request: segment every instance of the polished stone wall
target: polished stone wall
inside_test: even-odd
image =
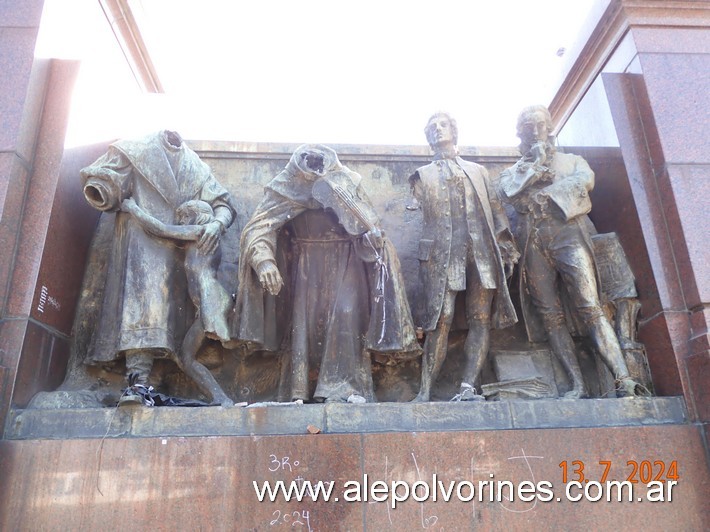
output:
[[[66,440],[0,441],[0,526],[3,530],[102,529],[149,526],[162,530],[472,530],[602,530],[606,529],[703,530],[708,522],[710,490],[702,442],[696,428],[686,425],[556,429],[360,434],[305,434],[298,436],[166,437]],[[368,501],[345,502],[344,482],[373,483],[377,481],[432,482],[434,473],[446,487],[451,482],[509,481],[513,483],[550,481],[553,495],[549,502],[500,499],[491,503],[484,487],[484,502],[444,501],[440,492],[437,499],[397,503]],[[561,464],[567,461],[569,480],[580,478],[572,471],[582,463],[586,480],[600,481],[606,466],[599,461],[610,462],[607,480],[623,481],[633,475],[633,462],[650,461],[654,476],[664,467],[663,478],[674,459],[678,465],[679,481],[673,488],[671,502],[638,502],[645,497],[646,487],[636,483],[632,502],[566,501]],[[340,501],[258,502],[252,482],[288,481],[334,481],[333,495]],[[463,497],[471,492],[464,486]]]
[[[0,424],[4,424],[5,416],[15,391],[20,360],[26,365],[29,359],[37,378],[58,384],[69,353],[68,336],[53,330],[51,325],[36,319],[32,314],[36,283],[46,239],[50,232],[49,215],[55,200],[59,165],[61,163],[71,88],[79,67],[74,61],[36,60],[33,52],[43,5],[43,1],[33,0],[19,5],[15,2],[0,2],[0,68],[3,74],[0,102],[0,387]],[[53,353],[44,363],[37,352]]]

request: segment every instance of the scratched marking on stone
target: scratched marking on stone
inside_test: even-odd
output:
[[[426,529],[430,527],[435,525],[438,521],[438,516],[432,515],[426,518],[424,516],[424,504],[422,501],[420,504],[420,516],[421,520],[422,528]],[[412,451],[411,456],[412,456],[417,473],[417,477],[420,482],[422,479],[419,467],[417,463],[416,456]]]
[[[531,467],[529,459],[535,458],[536,459],[545,459],[541,456],[530,456],[526,455],[525,450],[521,448],[521,455],[509,457],[508,460],[516,460],[520,459],[524,460],[527,468],[530,474],[533,484],[536,485],[535,476]],[[534,510],[537,505],[538,499],[536,496],[530,507],[524,510],[516,510],[505,506],[502,501],[499,501],[500,506],[505,510],[509,512],[516,513],[525,513]],[[503,494],[503,498],[509,501],[511,500]],[[518,481],[518,486],[520,483]]]

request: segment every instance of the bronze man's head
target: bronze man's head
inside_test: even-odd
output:
[[[544,105],[533,105],[524,108],[518,116],[517,125],[517,136],[521,139],[521,144],[528,147],[539,142],[546,142],[550,144],[554,144],[554,137],[552,133],[553,126],[551,116],[549,110]]]
[[[447,113],[442,112],[438,112],[430,117],[424,130],[428,143],[435,151],[442,148],[446,145],[456,146],[458,141],[458,130],[456,120]]]

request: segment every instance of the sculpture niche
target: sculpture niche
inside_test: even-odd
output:
[[[424,306],[421,326],[427,333],[422,362],[421,388],[415,401],[429,401],[432,387],[440,372],[447,352],[449,332],[453,323],[456,299],[459,295],[465,299],[465,314],[468,330],[464,346],[465,363],[459,392],[453,400],[485,400],[474,387],[488,356],[491,328],[506,328],[518,321],[506,283],[519,256],[505,213],[483,167],[475,163],[463,160],[457,154],[457,123],[449,114],[437,113],[430,118],[425,129],[426,138],[434,152],[434,162],[417,170],[409,179],[415,200],[412,209],[421,207],[423,214],[423,231],[419,246],[420,276],[423,284]]]
[[[217,182],[210,169],[182,140],[176,132],[162,131],[139,140],[122,140],[111,145],[107,153],[81,171],[86,199],[94,208],[116,214],[98,324],[92,335],[84,362],[91,364],[103,364],[124,357],[129,386],[121,398],[122,402],[149,402],[147,391],[154,357],[172,358],[214,403],[233,404],[208,370],[195,359],[206,337],[228,341],[227,315],[232,301],[215,278],[220,259],[220,237],[236,216],[228,192]],[[196,309],[189,308],[191,299]]]
[[[322,145],[302,145],[295,151],[286,167],[265,188],[265,195],[241,234],[239,291],[232,322],[232,337],[249,345],[251,349],[281,352],[279,401],[374,402],[370,353],[415,352],[419,350],[395,249],[380,230],[380,222],[360,184],[361,176],[341,164],[334,150]]]
[[[519,249],[524,253],[520,261],[520,285],[521,303],[528,339],[532,342],[541,341],[546,337],[554,354],[559,360],[572,381],[572,388],[565,396],[569,398],[586,398],[587,392],[570,330],[580,329],[588,334],[596,350],[610,369],[615,379],[618,396],[647,395],[647,390],[631,377],[618,338],[602,307],[598,262],[590,230],[593,226],[587,217],[591,209],[589,194],[594,185],[594,173],[584,159],[575,155],[561,153],[555,149],[550,113],[543,105],[524,108],[518,119],[517,130],[522,158],[500,175],[501,198],[515,209],[516,216],[515,233]],[[627,344],[634,344],[632,330],[638,306],[625,302],[618,313],[617,324],[627,324],[619,329]],[[616,297],[627,300],[636,296],[631,275],[631,287],[617,291]],[[573,320],[580,322],[578,327],[568,322],[563,301],[567,303]],[[610,262],[614,262],[613,254],[624,255],[619,245],[612,245]],[[604,248],[604,241],[599,239],[597,248]]]

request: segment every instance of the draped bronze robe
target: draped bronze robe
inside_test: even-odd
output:
[[[187,281],[184,267],[185,251],[177,242],[148,235],[130,214],[119,210],[122,200],[131,196],[144,211],[165,224],[176,225],[175,212],[178,206],[191,199],[204,200],[230,224],[234,216],[228,193],[217,181],[206,164],[183,143],[178,147],[168,144],[164,130],[140,140],[122,140],[111,145],[107,153],[81,172],[85,194],[89,203],[113,219],[113,235],[103,285],[103,295],[96,327],[91,338],[86,359],[88,363],[111,361],[127,350],[146,349],[173,354],[179,349],[186,331],[194,319],[194,310],[187,293]]]
[[[376,298],[377,270],[368,257],[361,238],[348,235],[331,212],[326,212],[310,193],[317,177],[302,166],[299,154],[309,148],[305,145],[295,152],[286,168],[266,186],[264,197],[241,234],[240,285],[232,323],[232,337],[238,340],[251,343],[254,348],[282,352],[282,375],[280,395],[282,400],[305,399],[344,401],[352,394],[362,395],[369,401],[374,399],[370,369],[370,352],[392,353],[415,352],[419,350],[395,250],[386,239],[383,254],[388,273],[382,298]],[[276,297],[262,289],[255,270],[264,260],[275,261],[284,280],[284,287]],[[358,188],[356,201],[369,202],[359,184],[361,177],[340,164],[333,150],[320,146],[328,157],[324,169],[347,173]]]

